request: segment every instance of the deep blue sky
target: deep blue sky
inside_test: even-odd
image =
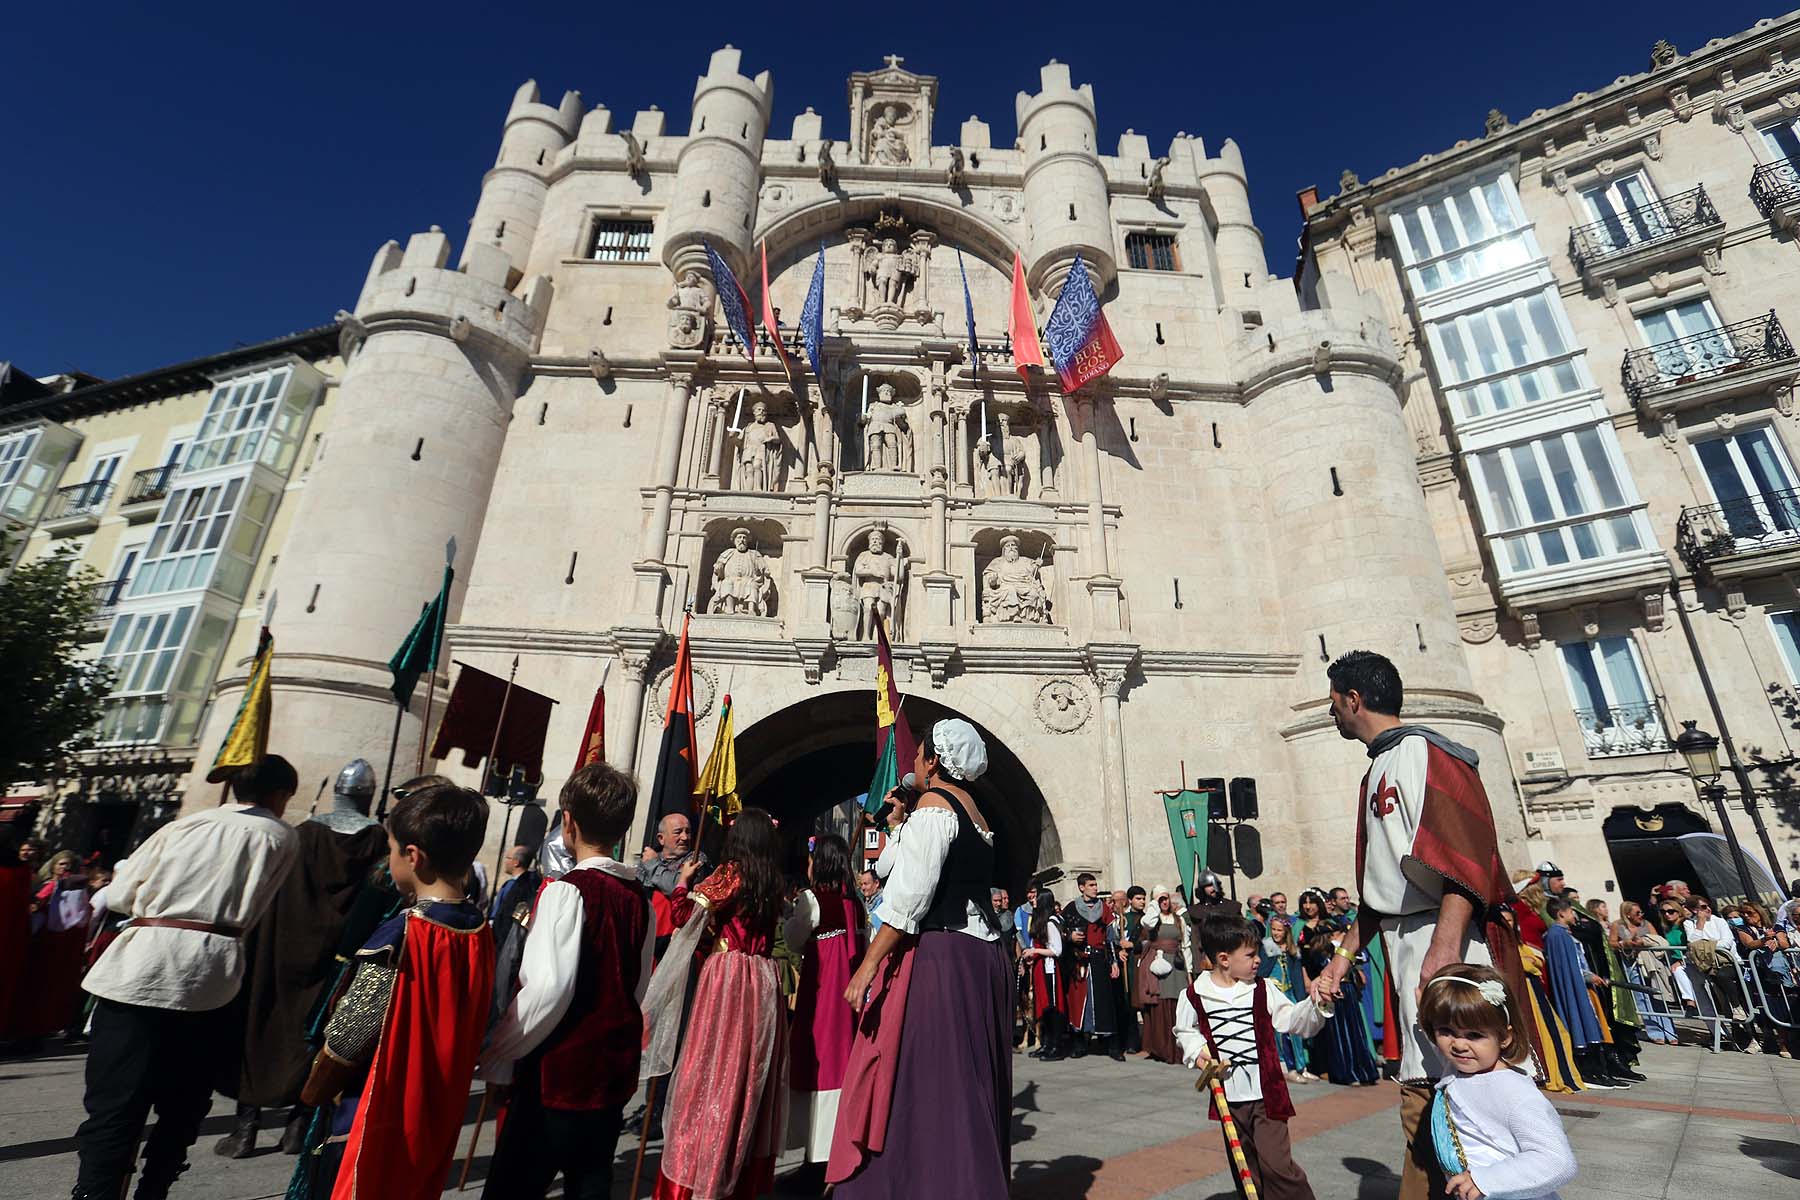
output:
[[[0,123],[6,160],[0,202],[0,357],[40,375],[75,367],[111,377],[322,324],[353,301],[375,247],[436,222],[460,239],[515,87],[534,76],[553,104],[566,87],[614,110],[616,125],[654,102],[670,114],[670,131],[685,132],[694,79],[719,44],[742,46],[748,72],[773,71],[777,136],[807,104],[826,116],[826,136],[847,136],[845,77],[899,52],[909,68],[941,77],[936,143],[951,141],[970,112],[989,122],[997,145],[1013,140],[1013,94],[1037,88],[1037,67],[1056,56],[1096,89],[1104,150],[1132,126],[1160,152],[1176,129],[1242,146],[1273,269],[1291,269],[1299,187],[1317,183],[1327,195],[1345,166],[1366,177],[1479,133],[1492,105],[1518,118],[1643,68],[1659,35],[1688,51],[1780,10],[1741,2],[1550,3],[1521,0],[1496,8],[1413,2],[1369,5],[1120,3],[1048,4],[599,2],[298,5],[275,3],[115,5],[58,0],[10,5],[1,20]]]

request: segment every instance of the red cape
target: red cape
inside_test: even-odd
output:
[[[395,989],[332,1194],[332,1200],[436,1200],[442,1193],[463,1121],[476,1060],[486,1028],[493,988],[494,943],[485,925],[460,931],[413,914],[408,917]]]
[[[0,972],[0,1036],[12,1036],[14,998],[20,985],[25,978],[24,965],[30,938],[30,907],[34,890],[32,870],[26,865],[0,866],[0,962],[7,965]]]
[[[1429,742],[1426,781],[1419,824],[1413,838],[1411,859],[1439,875],[1474,901],[1477,910],[1471,921],[1482,931],[1495,968],[1505,979],[1522,1005],[1526,992],[1516,936],[1499,915],[1517,898],[1499,853],[1491,806],[1477,771],[1464,760]],[[1368,804],[1358,804],[1355,861],[1359,887],[1363,878]]]

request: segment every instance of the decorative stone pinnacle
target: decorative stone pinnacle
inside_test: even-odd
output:
[[[1360,186],[1361,182],[1357,174],[1349,169],[1345,169],[1342,173],[1339,180],[1339,187],[1340,193],[1347,192]]]
[[[1486,116],[1485,125],[1486,133],[1491,136],[1506,131],[1510,126],[1509,118],[1499,108],[1491,108]]]
[[[1672,65],[1679,56],[1679,51],[1673,43],[1665,39],[1658,39],[1653,45],[1651,52],[1651,69],[1656,70]]]

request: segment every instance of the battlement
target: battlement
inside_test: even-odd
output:
[[[555,107],[540,102],[540,93],[536,80],[528,80],[517,90],[506,119],[507,130],[520,123],[534,122],[548,125],[560,133],[562,143],[575,139],[582,118],[583,104],[580,92],[572,90],[565,92],[559,105]]]
[[[697,78],[694,96],[696,104],[704,94],[721,88],[742,92],[754,99],[763,112],[766,121],[772,99],[771,74],[765,69],[752,79],[742,74],[740,67],[742,52],[733,46],[727,45],[711,54],[707,73]]]
[[[1290,279],[1270,275],[1252,287],[1246,308],[1237,311],[1244,326],[1233,342],[1232,353],[1241,379],[1253,394],[1267,383],[1301,373],[1320,375],[1353,363],[1361,373],[1400,377],[1399,356],[1378,295],[1358,289],[1352,280],[1333,271],[1321,277],[1318,284],[1319,308],[1303,308]]]
[[[412,236],[404,248],[390,240],[376,252],[355,309],[355,316],[368,326],[387,319],[443,322],[452,338],[462,343],[477,334],[488,344],[527,354],[535,347],[550,306],[552,286],[548,278],[534,277],[519,296],[505,286],[513,268],[507,253],[498,246],[474,242],[465,248],[462,268],[449,268],[450,242],[439,226]]]
[[[1084,83],[1078,87],[1072,85],[1069,66],[1054,59],[1040,69],[1040,92],[1035,95],[1022,91],[1016,93],[1015,112],[1018,127],[1022,137],[1028,124],[1046,109],[1059,105],[1071,105],[1083,110],[1090,122],[1097,122],[1097,112],[1092,85]]]

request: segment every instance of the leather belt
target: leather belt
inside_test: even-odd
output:
[[[130,927],[139,928],[166,928],[187,930],[234,938],[241,937],[244,931],[235,927],[200,921],[171,918],[133,918],[129,923]]]

